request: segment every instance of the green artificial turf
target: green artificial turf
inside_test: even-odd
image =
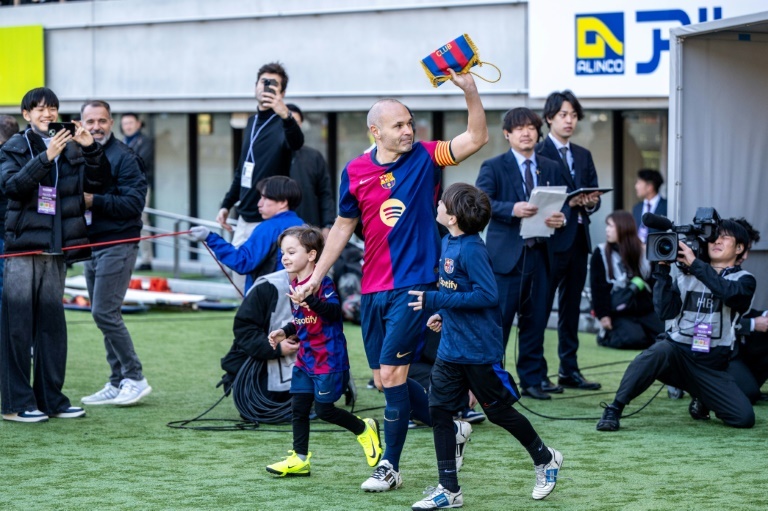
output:
[[[404,484],[400,490],[384,494],[366,494],[358,487],[371,472],[353,435],[346,432],[319,432],[311,435],[312,477],[279,479],[268,474],[263,467],[282,458],[291,447],[289,427],[282,427],[283,432],[178,430],[167,427],[167,422],[197,417],[218,399],[222,392],[214,387],[222,373],[218,364],[231,342],[232,312],[157,312],[125,317],[153,391],[139,406],[125,408],[89,406],[86,419],[69,420],[53,419],[43,424],[0,423],[0,458],[3,480],[0,486],[0,509],[53,509],[370,510],[407,509],[422,496],[422,489],[437,482],[431,430],[421,429],[410,431],[401,463]],[[562,451],[565,460],[555,492],[541,503],[530,499],[534,475],[529,455],[508,433],[487,422],[476,426],[460,477],[467,509],[644,510],[739,510],[768,508],[764,482],[767,406],[757,405],[757,426],[749,431],[726,428],[717,420],[696,423],[687,416],[688,400],[669,401],[664,391],[636,417],[623,420],[619,433],[595,432],[600,400],[610,401],[627,363],[636,354],[597,347],[593,335],[582,335],[580,362],[586,377],[602,382],[605,392],[569,391],[546,403],[525,398],[521,403],[539,413],[560,417],[592,417],[583,421],[541,419],[520,406],[546,443]],[[101,337],[87,313],[68,312],[69,354],[65,391],[76,405],[81,397],[101,389],[108,377]],[[358,326],[346,325],[354,378],[359,388],[358,408],[377,408],[362,414],[382,419],[383,395],[364,387],[369,377]],[[229,397],[205,417],[237,420],[237,412]],[[555,335],[548,330],[546,347],[551,369],[557,369]],[[658,384],[628,407],[625,413],[633,412],[656,392]],[[313,429],[339,429],[314,421]],[[207,422],[200,425],[227,425],[223,422]]]

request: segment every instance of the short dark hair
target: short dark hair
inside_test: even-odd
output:
[[[111,108],[108,102],[101,100],[88,100],[82,104],[80,111],[81,117],[84,112],[85,108],[90,106],[93,107],[101,107],[106,109],[109,116],[111,119]]]
[[[743,217],[739,218],[732,218],[728,219],[740,224],[747,232],[748,236],[750,240],[748,248],[751,249],[753,245],[760,241],[760,232],[753,227],[752,224]]]
[[[660,189],[664,182],[664,178],[659,171],[651,169],[640,169],[637,174],[638,179],[649,183],[653,185],[655,192],[658,193]]]
[[[295,237],[308,253],[314,249],[316,252],[316,261],[319,259],[324,248],[325,240],[321,231],[317,227],[306,225],[291,227],[282,232],[278,238],[278,246],[282,246],[282,241],[287,237]]]
[[[19,132],[19,127],[18,123],[14,117],[9,115],[0,115],[0,145],[3,144],[15,134]]]
[[[287,107],[289,111],[294,112],[298,114],[302,121],[304,120],[304,116],[302,110],[296,105],[292,103],[287,103],[286,106]]]
[[[30,90],[26,93],[22,99],[21,108],[22,111],[30,111],[40,105],[51,106],[59,109],[59,100],[55,93],[50,89],[45,87],[41,87]]]
[[[279,75],[281,79],[281,92],[285,92],[287,88],[289,78],[283,66],[280,62],[272,62],[263,65],[258,71],[257,80],[260,79],[263,74],[268,73]]]
[[[480,232],[485,228],[489,221],[491,216],[491,207],[490,200],[486,194],[478,188],[466,183],[455,183],[447,188],[442,195],[442,201],[448,214],[456,216],[459,229],[466,234],[476,234]]]
[[[560,110],[564,102],[569,102],[572,106],[577,114],[578,120],[582,120],[584,117],[583,109],[578,100],[572,91],[566,89],[560,92],[557,91],[550,94],[546,99],[543,111],[543,116],[548,128],[551,124],[549,119],[553,118]]]
[[[541,118],[534,112],[531,109],[523,107],[520,107],[508,110],[503,119],[503,129],[510,132],[517,127],[522,127],[531,124],[536,127],[539,139],[542,135],[541,132],[542,122]]]
[[[745,227],[737,221],[730,219],[723,219],[718,226],[718,236],[729,235],[734,237],[736,244],[742,244],[744,250],[741,254],[737,254],[737,259],[740,259],[749,248],[750,244],[750,237]]]
[[[302,197],[301,189],[298,183],[294,180],[286,176],[272,176],[261,180],[257,183],[256,188],[262,196],[275,201],[287,201],[289,209],[294,210],[300,204]]]

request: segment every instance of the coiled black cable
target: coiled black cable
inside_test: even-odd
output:
[[[242,418],[255,423],[277,424],[291,422],[291,400],[280,402],[270,399],[260,386],[258,375],[263,370],[267,370],[264,366],[267,362],[250,356],[241,367],[232,385],[232,394],[234,403]]]

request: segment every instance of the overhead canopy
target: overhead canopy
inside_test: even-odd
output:
[[[670,204],[669,216],[677,224],[690,224],[698,206],[714,206],[722,217],[745,217],[762,233],[765,240],[754,248],[745,267],[758,277],[758,293],[754,304],[766,308],[768,303],[768,208],[768,61],[768,12],[755,14],[682,27],[671,30],[671,62],[668,187]]]

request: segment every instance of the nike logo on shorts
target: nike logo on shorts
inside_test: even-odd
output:
[[[398,352],[396,355],[397,358],[402,358],[412,353],[413,352],[407,352],[403,354],[402,354]]]
[[[330,394],[330,391],[326,392],[318,392],[318,395],[325,395]]]
[[[331,292],[324,294],[324,295],[326,299],[332,296],[334,293],[332,290]]]

